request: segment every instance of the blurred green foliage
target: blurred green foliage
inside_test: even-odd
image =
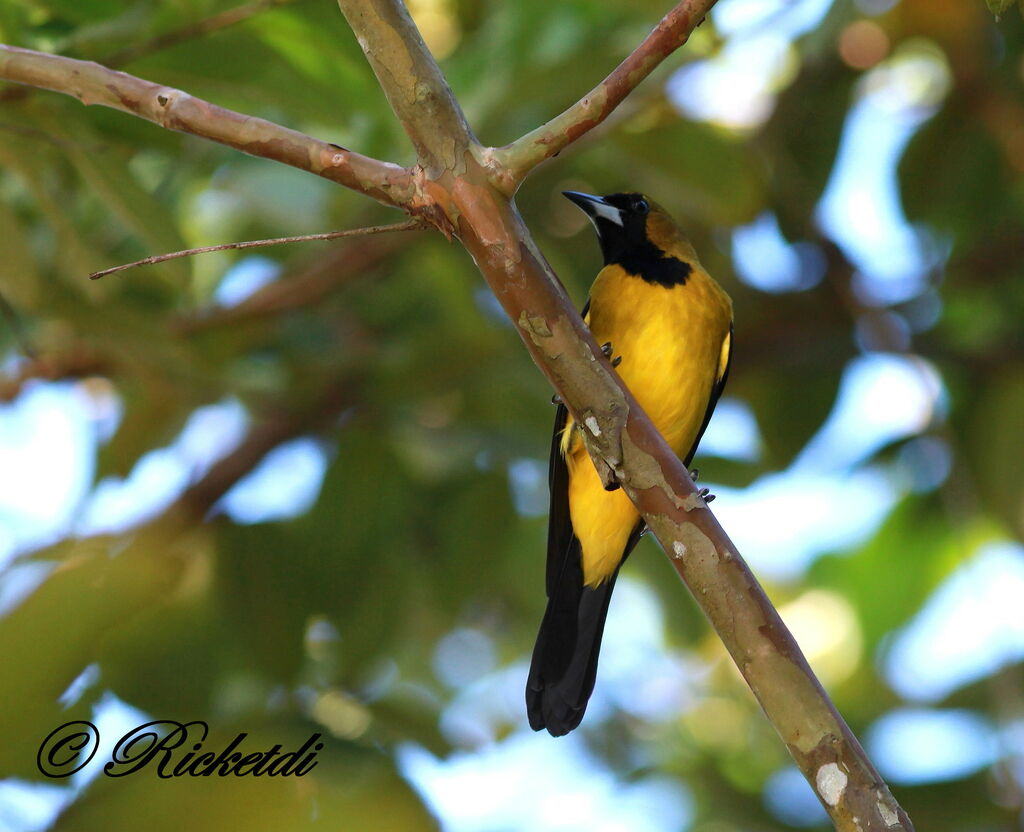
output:
[[[297,519],[240,526],[218,514],[202,522],[183,510],[126,535],[62,542],[23,558],[57,568],[0,623],[0,773],[35,779],[35,743],[60,721],[85,717],[106,690],[156,718],[208,719],[226,739],[243,729],[274,744],[320,731],[332,738],[317,771],[300,781],[99,779],[58,819],[56,829],[177,828],[184,813],[194,829],[424,829],[436,823],[393,762],[397,742],[412,740],[443,756],[460,743],[438,720],[453,695],[431,663],[438,642],[456,626],[474,627],[492,640],[501,665],[527,657],[543,607],[544,516],[517,510],[507,469],[519,459],[544,464],[551,418],[550,393],[460,247],[427,233],[264,250],[281,268],[289,302],[227,313],[213,300],[218,281],[239,256],[225,252],[88,282],[89,271],[166,250],[392,221],[395,213],[313,177],[55,94],[4,87],[0,89],[0,290],[23,322],[37,360],[18,363],[1,389],[9,400],[20,392],[19,374],[78,379],[84,392],[113,389],[125,408],[117,432],[100,450],[93,479],[126,475],[145,452],[169,444],[197,406],[236,398],[257,425],[278,413],[307,411],[329,384],[348,391],[343,412],[325,413],[331,464],[315,506]],[[860,647],[842,646],[855,661],[826,682],[857,732],[899,702],[878,671],[877,653],[980,539],[1024,535],[1024,354],[1023,23],[1012,13],[995,23],[982,5],[903,0],[872,18],[892,50],[915,38],[940,51],[953,73],[949,93],[903,154],[899,185],[907,215],[950,243],[948,267],[934,278],[943,314],[913,337],[913,350],[935,363],[949,391],[948,417],[922,428],[952,449],[953,473],[939,488],[909,494],[866,544],[817,561],[804,577],[768,588],[783,606],[817,589],[851,608]],[[861,75],[836,49],[845,31],[868,13],[838,2],[816,29],[798,41],[770,118],[754,129],[733,129],[686,119],[666,99],[664,67],[610,121],[534,173],[517,199],[544,252],[579,303],[599,265],[596,246],[559,190],[646,190],[683,220],[704,262],[735,298],[737,349],[728,393],[753,407],[765,446],[758,461],[704,460],[706,477],[737,488],[790,464],[824,422],[864,326],[908,310],[858,300],[844,255],[822,238],[814,218]],[[294,0],[208,35],[136,56],[124,70],[381,158],[408,163],[412,153],[333,0]],[[482,142],[502,145],[563,110],[623,58],[667,7],[664,2],[421,0],[411,5]],[[622,712],[587,733],[594,751],[627,779],[652,766],[689,782],[697,801],[696,831],[785,828],[764,807],[760,789],[787,757],[695,609],[648,541],[629,563],[663,598],[670,643],[691,648],[715,666],[702,700],[684,716],[652,727]],[[0,41],[97,61],[230,8],[233,0],[8,0],[0,3]],[[1021,807],[1020,786],[996,766],[961,782],[896,789],[920,830],[1008,830]],[[765,294],[736,279],[727,231],[773,211],[785,235],[828,251],[826,279],[800,292]],[[957,692],[955,705],[997,715],[1024,709],[1020,690],[988,677]],[[722,40],[708,21],[669,65],[715,54]],[[85,667],[96,664],[101,678],[68,710],[55,700]],[[511,708],[494,719],[497,736],[523,727],[523,713]],[[7,326],[0,333],[4,353],[22,349]]]

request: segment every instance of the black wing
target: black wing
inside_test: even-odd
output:
[[[568,409],[560,402],[557,407],[552,438],[549,462],[549,483],[550,499],[547,556],[546,589],[548,597],[552,596],[554,587],[569,555],[574,534],[569,510],[568,493],[568,471],[566,461],[561,451],[562,434],[568,422]]]
[[[533,730],[547,729],[554,736],[564,735],[579,725],[594,687],[604,626],[618,570],[597,588],[585,587],[580,544],[574,533],[568,504],[568,470],[561,448],[562,435],[568,422],[568,409],[560,403],[556,413],[549,466],[550,506],[546,585],[548,602],[534,649],[526,689],[527,714]],[[640,520],[627,544],[627,555],[639,539],[643,524]]]
[[[562,435],[567,425],[569,416],[567,407],[560,402],[556,409],[549,460],[549,491],[550,495],[546,583],[547,597],[551,597],[555,586],[566,565],[565,561],[570,558],[570,551],[574,535],[568,506],[568,473],[566,461],[561,452]],[[591,302],[589,297],[580,314],[585,319],[588,314]]]
[[[717,403],[723,391],[728,378],[732,357],[732,346],[733,326],[730,322],[729,332],[727,337],[729,346],[724,369],[716,368],[717,377],[713,386],[702,424],[688,453],[684,460],[684,464],[688,470],[700,441],[710,421]]]

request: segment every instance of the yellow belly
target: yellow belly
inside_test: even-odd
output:
[[[612,342],[614,355],[623,357],[617,371],[673,450],[681,457],[689,451],[701,426],[715,384],[722,370],[723,344],[729,333],[732,306],[723,291],[699,268],[683,286],[668,289],[625,274],[617,266],[603,269],[592,289],[588,322],[598,343]],[[640,516],[622,489],[606,492],[570,418],[562,444],[569,473],[569,508],[574,531],[581,544],[585,584],[595,587],[612,575],[620,562],[629,536]]]

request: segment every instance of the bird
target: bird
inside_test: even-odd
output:
[[[604,261],[581,314],[623,381],[670,446],[688,468],[726,382],[732,357],[732,300],[702,266],[689,240],[664,208],[642,193],[616,193],[601,197],[568,190],[563,195],[578,206],[593,223]],[[532,729],[561,737],[579,726],[594,688],[600,647],[612,591],[620,568],[645,531],[644,521],[622,489],[601,481],[569,411],[558,398],[549,462],[550,503],[546,576],[547,605],[535,645],[526,688],[527,715]]]

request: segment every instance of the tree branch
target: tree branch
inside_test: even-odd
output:
[[[265,120],[225,109],[176,89],[147,81],[97,64],[0,44],[0,78],[77,97],[83,104],[105,106],[140,117],[166,128],[212,140],[251,155],[275,160],[317,175],[368,195],[387,205],[411,208],[414,185],[410,171],[399,166],[373,159]]]
[[[458,233],[522,335],[534,357],[580,425],[585,425],[588,448],[616,475],[723,642],[764,711],[841,832],[880,832],[897,828],[909,832],[914,829],[812,672],[804,655],[725,531],[699,496],[686,470],[611,368],[541,258],[513,207],[482,193],[474,203],[463,203]],[[480,235],[476,228],[491,229],[497,214],[507,235],[500,241]]]
[[[428,179],[438,178],[444,171],[462,171],[465,153],[478,144],[458,103],[402,2],[379,2],[375,0],[339,0],[339,6],[354,32],[392,108],[413,144]]]
[[[686,470],[614,372],[531,237],[509,198],[508,184],[600,122],[649,71],[683,41],[714,0],[692,0],[680,4],[596,92],[558,118],[513,145],[503,158],[481,154],[440,72],[398,0],[339,0],[386,94],[420,152],[427,173],[421,187],[445,209],[459,237],[513,322],[532,356],[580,424],[587,426],[586,439],[594,461],[611,469],[668,554],[670,560],[713,625],[757,699],[841,832],[912,830],[912,826],[815,677],[802,652],[731,541],[698,494]],[[436,119],[424,121],[414,103],[425,94]]]
[[[581,136],[605,120],[632,90],[636,87],[667,57],[684,44],[694,29],[702,22],[716,0],[683,0],[668,13],[637,48],[597,86],[563,113],[507,146],[492,150],[494,160],[516,187],[534,167],[557,154]]]
[[[414,219],[399,223],[380,226],[372,226],[314,234],[227,243],[183,250],[150,256],[139,260],[91,273],[89,279],[96,280],[108,275],[132,268],[149,265],[201,254],[227,250],[237,250],[266,247],[299,242],[324,241],[352,237],[421,229],[425,227],[421,221]]]
[[[509,197],[527,172],[600,123],[643,78],[687,38],[714,0],[684,0],[602,84],[559,117],[507,147],[494,150],[479,147],[455,99],[400,0],[338,0],[388,98],[416,148],[421,168],[410,171],[350,153],[273,124],[218,108],[182,93],[88,63],[0,46],[0,77],[76,95],[86,103],[98,103],[321,175],[413,213],[444,212],[430,218],[438,227],[455,232],[484,275],[533,357],[586,432],[588,447],[596,462],[611,469],[669,555],[671,561],[720,636],[757,699],[841,832],[911,831],[912,826],[814,676],[798,646],[726,534],[701,499],[682,464],[614,372],[533,241]],[[217,474],[188,500],[194,506],[209,506],[236,477]],[[268,428],[267,439],[253,442],[253,457],[286,431]]]
[[[330,383],[311,401],[296,407],[289,401],[279,403],[262,417],[237,448],[212,465],[200,480],[187,488],[169,510],[173,513],[181,511],[201,518],[240,480],[254,470],[266,455],[276,447],[307,432],[319,430],[331,425],[342,411],[355,404],[359,385],[356,379],[346,375]]]
[[[369,272],[397,251],[400,244],[399,239],[383,236],[359,246],[334,246],[325,253],[309,260],[285,276],[266,285],[236,305],[227,307],[213,306],[171,320],[169,328],[173,335],[187,337],[215,328],[245,323],[316,304],[328,296],[339,286]]]
[[[30,382],[39,381],[50,382],[69,379],[81,379],[90,376],[110,374],[113,365],[109,360],[85,343],[77,342],[67,348],[58,351],[42,349],[40,355],[16,364],[12,372],[0,374],[0,404],[14,401]]]

